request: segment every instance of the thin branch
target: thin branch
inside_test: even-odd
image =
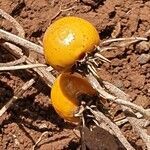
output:
[[[119,119],[114,120],[115,123],[119,126],[120,126],[130,121],[126,118],[126,116],[125,116],[123,117],[122,117]],[[135,114],[138,119],[139,119],[143,117],[143,115],[138,112],[136,113]]]
[[[28,81],[20,88],[19,86],[18,89],[15,91],[17,91],[13,97],[12,96],[12,100],[11,98],[8,103],[5,104],[5,107],[4,105],[0,111],[0,116],[1,116],[16,102],[21,96],[22,98],[23,93],[28,89],[35,83],[35,79],[32,79]]]
[[[32,149],[33,150],[35,150],[37,146],[42,140],[42,138],[46,135],[50,133],[47,131],[46,131],[42,133],[39,138],[34,145]]]
[[[102,42],[101,45],[108,44],[114,42],[127,41],[133,40],[134,42],[134,40],[139,41],[147,41],[147,38],[141,37],[131,37],[127,38],[121,38],[109,39],[105,41]]]
[[[0,67],[3,67],[6,66],[4,67],[8,66],[6,67],[10,66],[14,66],[22,63],[25,62],[26,58],[24,55],[22,58],[21,56],[21,58],[10,62],[4,63],[0,63]]]
[[[46,67],[46,65],[42,64],[30,64],[28,65],[22,65],[14,66],[0,67],[0,71],[7,71],[14,70],[27,69],[35,68],[40,67]]]
[[[117,38],[119,35],[121,31],[121,22],[118,22],[115,27],[115,28],[112,33],[111,36],[113,38]]]
[[[100,111],[96,111],[92,110],[90,107],[88,108],[95,117],[98,122],[101,123],[101,119],[102,120],[107,124],[108,124],[111,129],[112,129],[116,136],[127,150],[135,150],[131,145],[126,139],[122,133],[117,125],[115,124],[107,117],[101,112]]]
[[[96,48],[99,52],[103,52],[109,50],[113,50],[117,48],[118,47],[113,46],[109,46],[105,47],[96,46]]]
[[[20,24],[11,16],[3,10],[1,8],[0,10],[0,15],[4,18],[9,21],[14,25],[18,32],[18,36],[19,36],[23,38],[24,38],[25,34],[24,30]]]
[[[13,44],[8,42],[3,42],[5,43],[0,43],[0,45],[1,45],[7,50],[14,56],[18,58],[19,56],[19,58],[23,57],[22,49],[17,46]],[[25,55],[25,57],[26,57],[26,56]]]
[[[131,101],[127,101],[116,97],[110,94],[104,90],[97,80],[93,75],[89,74],[88,76],[87,74],[87,78],[90,83],[91,83],[92,87],[98,91],[101,97],[102,97],[116,103],[120,105],[123,105],[133,109],[141,113],[149,119],[150,119],[150,109],[145,109],[141,106],[139,106],[130,102]],[[104,85],[107,86],[108,88],[108,85]]]
[[[32,59],[24,55],[23,54],[21,49],[15,45],[12,44],[7,42],[5,42],[1,44],[3,45],[1,46],[5,46],[3,47],[5,48],[13,55],[18,58],[20,58],[24,56],[26,59],[26,63],[28,64],[39,63],[32,60]],[[53,85],[55,78],[49,71],[49,68],[47,69],[43,67],[41,69],[41,67],[39,68],[33,68],[34,71],[38,73],[37,74],[41,77],[41,79],[45,81],[46,84],[50,87]]]
[[[38,74],[41,78],[41,79],[45,81],[45,82],[50,88],[52,86],[55,80],[55,77],[49,72],[47,68],[43,67],[39,67],[41,68],[33,68],[34,71],[38,73]],[[26,61],[27,64],[31,64],[34,62],[29,58],[27,58]]]
[[[63,12],[68,11],[75,8],[77,6],[73,6],[69,8],[63,9],[62,10],[62,6],[60,6],[58,12],[51,18],[50,25],[51,23],[54,19],[55,19]]]
[[[119,97],[123,97],[122,95],[124,95],[124,97],[123,99],[120,99],[116,97],[112,97],[111,99],[113,99],[111,100],[119,104],[126,106],[139,112],[148,119],[150,119],[150,109],[145,109],[141,106],[139,106],[131,102],[130,103],[130,99],[129,96],[122,91],[112,84],[108,82],[105,81],[103,82],[106,88],[107,89],[112,92],[118,91],[117,92],[117,96]],[[111,96],[110,94],[107,96]]]
[[[28,49],[33,50],[38,53],[43,54],[43,48],[40,46],[25,39],[13,34],[8,32],[1,29],[0,30],[0,38],[4,39],[6,41],[19,45]]]
[[[95,53],[94,56],[98,58],[103,62],[109,63],[112,62],[99,53]]]
[[[150,137],[147,132],[147,131],[144,127],[148,125],[149,123],[150,125],[150,121],[148,120],[142,119],[138,119],[137,120],[138,116],[140,117],[142,115],[138,114],[137,118],[136,117],[128,116],[126,115],[127,118],[134,129],[138,134],[139,132],[140,137],[142,138],[146,145],[148,150],[150,150]],[[129,96],[115,86],[111,84],[106,82],[107,86],[108,84],[109,90],[109,91],[120,98],[124,98],[122,99],[128,100],[128,98]],[[123,110],[127,110],[131,112],[132,113],[134,112],[131,109],[124,106],[121,106]]]
[[[28,48],[32,50],[35,50],[36,52],[43,53],[43,49],[42,47],[35,44],[17,36],[0,29],[0,38],[1,36],[1,35],[6,38],[5,39],[6,41],[10,39],[10,41],[14,42],[14,43],[22,46],[26,48]],[[33,68],[33,70],[37,72],[40,76],[48,85],[49,86],[51,87],[55,79],[55,77],[45,69],[43,68]],[[18,47],[10,43],[7,42],[3,42],[5,43],[2,43],[2,47],[3,46],[11,53],[18,58],[21,58],[23,55],[22,50]],[[26,61],[27,64],[31,64],[35,63],[34,61],[29,58],[25,57],[27,58]],[[4,33],[6,34],[3,34]],[[16,42],[18,43],[15,43]]]
[[[62,9],[60,6],[60,11],[62,12],[69,11],[75,8],[77,6],[71,6],[73,7],[68,7],[70,8]]]
[[[150,150],[150,135],[148,135],[148,133],[147,129],[142,126],[144,126],[143,123],[144,125],[147,121],[144,119],[139,119],[132,117],[127,117],[127,118],[135,131],[136,131],[145,143],[147,147],[147,150]]]

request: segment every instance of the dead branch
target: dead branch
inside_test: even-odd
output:
[[[62,8],[62,4],[59,8],[58,12],[51,18],[50,25],[51,23],[54,19],[55,19],[63,12],[71,10],[75,8],[77,6],[73,6],[69,8],[63,9]]]
[[[117,103],[128,107],[139,112],[148,119],[150,119],[150,109],[145,109],[141,106],[139,106],[131,102],[130,103],[130,99],[129,96],[122,91],[112,84],[108,82],[105,81],[103,82],[106,88],[107,89],[114,94],[115,93],[117,93],[117,95],[115,94],[118,98],[121,97],[124,99],[112,100]]]
[[[14,66],[25,62],[26,58],[24,55],[22,58],[9,62],[5,63],[0,63],[0,67],[4,67],[5,65],[5,67],[8,66],[6,67],[10,66]]]
[[[6,41],[9,42],[19,45],[26,48],[34,51],[38,53],[43,54],[43,48],[40,46],[27,40],[16,35],[10,33],[1,29],[0,30],[0,38],[1,38]]]
[[[113,42],[127,41],[137,41],[135,42],[140,41],[146,41],[149,39],[142,37],[131,37],[127,38],[121,38],[109,39],[102,42],[101,45],[109,44]]]
[[[89,74],[88,76],[87,74],[87,78],[90,83],[93,87],[95,89],[99,92],[100,96],[111,101],[116,103],[120,105],[126,106],[130,108],[139,112],[145,116],[149,119],[150,119],[150,109],[145,109],[141,106],[139,106],[130,102],[131,101],[127,101],[123,99],[121,99],[110,94],[104,90],[97,80],[93,75]],[[105,83],[103,84],[108,87],[109,86],[104,84],[106,84],[106,82],[103,82]]]
[[[120,125],[124,124],[128,122],[128,120],[125,115],[124,117],[122,117],[119,119],[114,120],[114,121],[118,126],[122,126]],[[144,116],[138,112],[136,113],[135,114],[138,119],[140,119]]]
[[[127,118],[134,129],[138,134],[139,132],[140,137],[142,138],[146,145],[148,150],[150,150],[150,136],[148,134],[146,129],[143,128],[150,123],[150,121],[148,120],[142,119],[138,119],[135,117],[130,116],[126,115]],[[122,99],[128,100],[128,98],[129,96],[115,86],[107,82],[106,83],[106,87],[108,87],[110,92],[119,97],[120,98],[124,98]],[[127,110],[131,112],[132,113],[134,112],[131,109],[124,106],[122,106],[123,111],[124,110]]]
[[[35,68],[40,67],[46,67],[46,65],[42,64],[27,64],[29,65],[24,65],[10,66],[6,66],[0,67],[0,71],[7,71],[14,70],[27,69]]]
[[[24,38],[25,34],[24,30],[20,24],[11,16],[3,10],[1,8],[0,10],[0,15],[4,18],[12,23],[12,25],[14,25],[18,32],[18,36],[19,36]]]
[[[20,59],[20,56],[23,57],[22,49],[17,46],[13,44],[8,42],[3,42],[5,43],[0,43],[0,45],[1,45],[7,50],[14,56],[18,58],[19,57]],[[25,57],[26,57],[26,56],[25,55]]]
[[[17,58],[20,58],[24,56],[26,59],[25,63],[26,62],[28,64],[39,63],[34,61],[35,60],[31,60],[31,58],[26,57],[28,56],[23,55],[22,50],[20,48],[13,44],[6,42],[5,42],[1,44],[5,48],[13,55]],[[45,81],[46,84],[50,87],[51,87],[55,79],[55,77],[46,69],[42,67],[43,68],[33,68],[34,71],[38,73],[37,74],[41,77],[41,79]]]
[[[109,50],[113,50],[117,48],[118,47],[113,46],[115,47],[111,46],[102,47],[96,46],[96,48],[99,52],[103,52]]]

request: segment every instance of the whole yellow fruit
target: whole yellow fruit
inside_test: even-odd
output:
[[[44,35],[43,41],[44,51],[45,58],[47,63],[52,66],[56,69],[59,70],[63,70],[67,68],[69,68],[74,64],[76,60],[78,60],[82,58],[86,52],[90,52],[94,50],[95,46],[99,44],[100,38],[99,40],[99,35],[97,31],[93,25],[87,21],[81,18],[75,17],[70,17],[72,16],[68,17],[64,17],[58,20],[49,26]]]
[[[55,110],[59,115],[59,116],[68,121],[73,122],[79,122],[80,120],[79,118],[74,116],[74,115],[77,111],[79,107],[80,103],[78,99],[78,97],[79,95],[84,93],[85,94],[96,95],[96,92],[86,80],[74,74],[64,73],[63,73],[58,76],[53,85],[51,91],[51,102]]]

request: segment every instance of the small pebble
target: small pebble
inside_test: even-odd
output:
[[[144,41],[140,42],[140,43],[136,45],[136,50],[138,53],[142,53],[146,52],[150,50],[150,43],[146,41]]]
[[[145,64],[149,62],[150,60],[150,54],[142,54],[138,57],[137,61],[138,59],[139,64]]]

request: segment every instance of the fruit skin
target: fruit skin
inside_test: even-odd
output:
[[[81,93],[93,95],[96,95],[96,92],[86,80],[75,74],[65,73],[63,73],[58,76],[53,85],[51,91],[51,102],[55,110],[59,115],[61,117],[66,120],[70,122],[80,122],[80,120],[78,117],[74,117],[74,115],[78,109],[80,103],[78,99],[77,98]]]
[[[83,57],[85,53],[94,50],[95,45],[98,45],[100,40],[99,35],[97,31],[93,25],[87,21],[81,18],[68,16],[70,17],[64,17],[58,20],[49,26],[44,35],[43,41],[44,51],[45,58],[47,63],[52,66],[56,69],[58,70],[62,70],[68,68],[69,68],[74,64],[76,60],[78,60]]]

